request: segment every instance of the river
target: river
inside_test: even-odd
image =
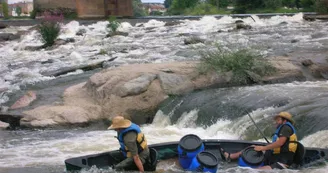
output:
[[[28,51],[24,47],[41,45],[40,37],[36,31],[31,32],[18,41],[7,42],[0,45],[0,88],[8,88],[0,94],[0,106],[8,106],[28,89],[38,90],[39,86],[46,86],[53,81],[60,81],[64,84],[76,78],[80,81],[90,76],[93,72],[85,72],[81,70],[61,76],[53,77],[45,75],[49,72],[71,67],[101,62],[117,58],[113,61],[107,62],[106,66],[112,68],[123,64],[144,63],[156,63],[174,61],[186,61],[199,59],[198,51],[212,48],[218,43],[229,49],[235,49],[249,47],[260,51],[266,57],[282,55],[290,56],[296,58],[316,57],[316,61],[325,61],[328,42],[328,23],[320,21],[309,22],[302,20],[302,13],[294,16],[276,16],[269,18],[261,19],[256,16],[242,19],[245,23],[252,26],[252,30],[229,31],[235,27],[234,22],[239,19],[227,16],[217,19],[211,16],[204,17],[199,20],[182,20],[180,24],[166,27],[164,22],[152,20],[142,25],[132,26],[128,23],[122,23],[120,30],[130,32],[128,37],[118,36],[111,38],[105,38],[107,22],[99,22],[85,27],[74,21],[62,26],[63,30],[59,38],[74,38],[75,42],[60,46],[52,50]],[[161,106],[152,124],[143,125],[142,129],[145,133],[150,144],[162,142],[177,141],[184,135],[192,133],[206,139],[242,139],[258,141],[264,141],[253,126],[245,111],[251,112],[250,114],[264,131],[265,135],[270,137],[273,130],[272,120],[271,116],[279,111],[286,110],[294,114],[297,123],[296,128],[302,143],[309,147],[328,147],[327,128],[328,122],[326,117],[328,96],[328,81],[312,81],[281,84],[214,89],[196,92],[184,96],[167,99]],[[11,131],[0,131],[0,154],[0,172],[22,173],[51,172],[65,172],[64,160],[68,158],[78,156],[102,152],[119,148],[113,131],[108,131],[106,123],[98,123],[85,128],[45,129],[26,129]],[[158,169],[163,169],[167,172],[184,172],[175,163],[161,163]],[[189,45],[183,44],[185,38],[196,36],[206,40],[205,43]],[[218,171],[221,172],[259,172],[259,171],[235,167]],[[308,168],[297,172],[328,172],[328,166],[317,168]],[[86,173],[115,172],[111,170],[101,170],[94,168],[82,171]],[[30,27],[11,27],[2,32],[16,32]],[[62,90],[50,90],[53,85],[49,85],[49,89],[43,92],[49,95]],[[76,36],[76,32],[81,29],[86,29],[85,36]],[[48,97],[39,97],[45,101]],[[280,172],[296,172],[284,170]]]

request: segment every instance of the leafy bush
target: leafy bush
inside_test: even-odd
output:
[[[44,42],[44,47],[52,46],[55,42],[55,41],[59,34],[60,30],[60,23],[63,19],[63,15],[56,16],[52,15],[49,13],[45,13],[44,21],[39,25],[39,34],[40,32],[42,39],[43,44]]]
[[[210,71],[216,71],[220,73],[225,72],[232,72],[233,74],[232,81],[236,83],[245,84],[249,83],[251,81],[257,82],[261,77],[275,72],[275,68],[265,59],[261,55],[250,50],[246,49],[239,50],[234,52],[226,50],[219,46],[218,45],[216,50],[201,52],[201,62],[198,68],[201,73],[206,73]]]
[[[8,4],[6,2],[2,2],[2,12],[4,16],[5,19],[9,19],[9,17]]]
[[[154,16],[163,16],[163,13],[159,11],[152,11],[152,13],[151,11],[149,15]]]
[[[263,1],[265,0],[235,0],[235,9],[233,11],[234,13],[238,13],[243,14],[241,13],[246,13],[250,10],[261,8],[265,7],[264,6],[264,2]]]
[[[132,4],[133,8],[133,14],[135,17],[146,16],[147,14],[143,7],[141,0],[133,0]]]
[[[328,0],[317,0],[315,5],[316,11],[317,13],[322,14],[328,14]]]
[[[226,14],[227,12],[228,11],[221,10],[220,11],[217,7],[210,4],[204,3],[200,3],[198,4],[193,8],[186,9],[184,12],[185,15],[198,15],[215,14]]]
[[[282,1],[280,0],[265,0],[264,3],[265,8],[277,9],[282,6]]]
[[[112,32],[116,32],[120,25],[120,24],[116,19],[115,17],[111,16],[108,21],[109,21],[109,24],[107,26]]]

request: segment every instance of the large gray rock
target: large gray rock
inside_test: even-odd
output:
[[[24,49],[24,50],[29,51],[36,51],[40,50],[44,48],[43,46],[26,46]]]
[[[40,126],[44,127],[61,125],[66,124],[81,124],[93,121],[101,121],[104,119],[108,119],[118,114],[121,114],[139,124],[150,122],[155,114],[159,105],[170,95],[180,95],[198,89],[202,89],[212,87],[227,87],[237,85],[231,79],[234,73],[230,72],[224,73],[210,72],[206,74],[199,73],[196,69],[199,62],[175,62],[171,63],[149,64],[141,64],[125,65],[115,68],[106,69],[91,76],[87,82],[68,88],[64,93],[63,98],[64,102],[60,105],[45,105],[23,113],[27,115],[21,120],[21,125],[36,127]],[[315,64],[308,67],[303,67],[300,60],[297,64],[288,57],[272,57],[269,61],[277,68],[277,72],[273,75],[261,77],[253,73],[249,72],[249,77],[255,82],[267,83],[288,82],[309,79],[301,69],[308,68],[311,70],[308,74],[321,79],[327,76],[328,66],[318,66]]]
[[[0,33],[0,42],[3,41],[8,41],[15,40],[20,38],[20,35],[18,35],[10,33]]]
[[[101,107],[98,102],[91,98],[83,87],[86,83],[80,83],[82,84],[75,85],[66,89],[63,95],[63,99],[64,101],[62,105],[47,105],[41,106],[31,110],[24,111],[25,116],[20,121],[21,126],[32,127],[48,127],[66,124],[83,124],[92,121],[103,119],[101,112]]]
[[[3,29],[7,27],[8,26],[2,23],[0,23],[0,29]]]
[[[0,121],[0,130],[1,130],[9,128],[10,125],[7,123]]]
[[[115,32],[111,32],[106,35],[106,37],[120,36],[125,36],[125,37],[129,35],[129,33],[117,31]]]
[[[28,91],[11,106],[10,109],[17,109],[26,107],[30,105],[33,101],[37,99],[37,94],[33,91]]]
[[[122,97],[134,95],[137,95],[147,90],[150,84],[156,77],[156,75],[152,74],[146,74],[134,79],[133,79],[127,82],[122,86],[118,88],[117,93],[118,95]]]
[[[81,30],[80,28],[76,34],[78,36],[82,36],[86,34],[87,33],[86,29],[82,28]]]
[[[201,38],[197,36],[195,36],[188,38],[184,39],[184,44],[189,45],[190,44],[205,43],[206,40]]]
[[[251,26],[243,23],[237,23],[236,25],[236,29],[239,30],[241,29],[248,30],[252,28]]]
[[[186,93],[192,91],[194,88],[194,86],[190,79],[187,76],[174,74],[164,73],[159,73],[158,76],[158,80],[159,78],[162,88],[164,89],[165,93],[175,95]]]

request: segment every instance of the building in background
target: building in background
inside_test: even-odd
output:
[[[165,4],[159,3],[143,3],[143,5],[145,9],[149,15],[160,14],[162,14],[163,15],[167,10],[164,5]]]
[[[74,10],[77,12],[78,17],[82,18],[97,17],[120,16],[133,16],[132,0],[34,0],[33,2],[35,8],[44,9],[67,8]]]
[[[9,15],[12,16],[18,16],[17,12],[16,14],[16,10],[19,6],[21,9],[21,16],[29,16],[30,12],[34,11],[33,10],[33,2],[29,2],[23,1],[25,2],[20,2],[12,4],[9,4],[8,7]]]

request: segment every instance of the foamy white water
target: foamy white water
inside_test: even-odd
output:
[[[73,157],[104,152],[111,150],[115,150],[119,148],[117,140],[114,136],[116,136],[116,132],[108,130],[95,131],[67,130],[60,131],[40,130],[38,131],[25,131],[11,132],[10,139],[2,138],[6,141],[1,143],[1,149],[0,168],[13,167],[36,167],[42,165],[63,165],[65,159]],[[142,130],[146,135],[149,144],[165,142],[179,141],[184,135],[191,134],[195,134],[204,139],[230,139],[237,140],[245,127],[246,129],[250,120],[244,117],[234,122],[227,120],[220,120],[205,128],[195,126],[195,121],[198,115],[198,110],[193,110],[189,112],[185,112],[183,117],[175,124],[171,124],[169,116],[164,114],[159,110],[152,124],[141,126]],[[322,131],[306,137],[301,141],[306,147],[320,147],[324,148],[328,146],[328,138],[324,137],[326,131]],[[183,172],[179,166],[171,162],[164,162],[159,164],[158,169],[163,169],[167,172]],[[308,172],[319,173],[327,171],[328,167],[322,167],[297,171],[289,170],[283,170],[278,172]],[[234,167],[227,170],[220,170],[217,172],[264,172],[251,169]],[[251,113],[252,117],[257,121],[263,118],[256,114],[263,114],[263,112],[269,112],[274,108],[260,109]],[[97,167],[85,172],[97,172]],[[233,130],[234,126],[243,127],[238,130]],[[263,141],[262,138],[256,141]],[[268,172],[277,172],[276,170]],[[243,124],[239,122],[246,122]]]
[[[164,22],[152,20],[139,27],[132,26],[128,23],[121,23],[120,31],[129,32],[129,37],[117,36],[105,39],[107,32],[106,26],[109,22],[100,22],[86,26],[81,25],[75,21],[65,24],[59,38],[64,39],[74,38],[75,42],[65,44],[51,50],[44,49],[37,51],[31,51],[25,50],[27,46],[42,46],[40,36],[35,30],[24,36],[19,40],[0,44],[0,89],[6,88],[10,89],[0,94],[0,105],[5,104],[10,99],[6,94],[20,90],[22,85],[41,81],[54,79],[54,77],[43,75],[47,72],[62,69],[60,68],[96,63],[116,58],[109,66],[137,63],[156,63],[172,61],[186,61],[199,59],[198,51],[214,47],[215,43],[219,43],[227,49],[231,49],[243,47],[256,47],[264,55],[280,55],[299,50],[314,52],[324,49],[328,41],[327,23],[319,22],[307,22],[302,20],[302,13],[291,17],[283,16],[277,16],[266,19],[261,19],[256,16],[240,19],[227,16],[217,19],[211,16],[207,16],[197,21],[183,20],[178,25],[166,27]],[[2,140],[0,150],[0,167],[35,167],[41,165],[63,165],[65,159],[78,156],[103,152],[119,148],[115,137],[115,132],[106,130],[91,131],[77,130],[41,130],[35,131],[0,132]],[[159,110],[152,124],[141,126],[150,144],[164,142],[177,141],[186,134],[193,133],[205,139],[243,139],[248,128],[252,127],[252,123],[246,115],[233,121],[224,119],[220,119],[206,127],[197,126],[198,109],[187,111],[174,125],[170,120],[171,114],[165,115]],[[230,97],[230,99],[239,99],[247,93],[271,92],[280,97],[288,97],[297,104],[302,101],[304,91],[308,97],[319,97],[328,92],[327,82],[295,82],[287,84],[280,84],[269,86],[246,87],[239,90],[240,94]],[[325,136],[326,131],[319,131],[304,138],[301,142],[310,147],[328,147],[328,140]],[[257,123],[280,109],[275,107],[260,108],[250,113]],[[252,26],[252,30],[231,31],[235,26],[235,20],[243,20],[245,24]],[[183,39],[196,36],[205,39],[205,43],[201,43],[193,45],[185,45]],[[165,164],[160,167],[170,172],[184,172],[173,164]],[[255,170],[237,168],[232,168],[222,172],[259,172]],[[328,172],[328,167],[309,169],[296,172]],[[17,28],[13,27],[2,31],[15,33],[19,30],[27,30],[28,28]],[[87,32],[84,36],[75,36],[81,28]],[[73,75],[83,73],[83,71],[79,70],[67,75]],[[318,91],[313,93],[309,92],[309,88]],[[289,88],[286,92],[282,92],[281,88]],[[290,43],[296,38],[297,43]],[[265,141],[260,138],[255,141]],[[279,172],[294,172],[289,170]],[[106,54],[98,54],[103,51]],[[290,89],[298,88],[294,91]]]
[[[15,91],[23,85],[44,80],[52,80],[51,76],[43,76],[49,72],[75,66],[97,63],[116,58],[113,62],[109,63],[108,67],[125,64],[138,63],[156,63],[172,61],[181,61],[196,60],[200,58],[198,51],[213,47],[217,42],[229,49],[233,49],[247,47],[254,47],[266,55],[279,54],[277,55],[285,54],[294,50],[319,50],[325,47],[323,43],[327,43],[328,32],[324,29],[328,24],[323,22],[307,22],[302,19],[303,14],[301,13],[294,16],[276,16],[266,19],[261,19],[256,16],[245,18],[233,18],[229,16],[225,16],[219,19],[212,16],[206,16],[198,20],[181,20],[181,24],[173,26],[164,26],[165,22],[151,20],[141,25],[132,26],[125,22],[121,24],[119,31],[128,32],[128,37],[120,36],[105,38],[108,31],[106,27],[107,21],[100,22],[90,25],[84,26],[75,21],[62,26],[62,30],[59,37],[61,39],[74,39],[75,41],[49,50],[45,49],[34,51],[24,50],[30,46],[41,46],[42,44],[40,35],[34,30],[23,36],[20,40],[3,43],[0,47],[0,72],[0,89],[7,88],[9,92]],[[236,20],[243,20],[245,24],[252,26],[252,30],[227,32],[234,29]],[[204,44],[184,45],[184,39],[196,36],[205,40]],[[26,30],[30,27],[11,27],[2,31],[11,32],[15,33],[19,30]],[[0,99],[0,104],[7,102],[6,93]],[[77,36],[76,33],[81,29],[87,32],[82,36]],[[290,42],[296,39],[296,43]]]

